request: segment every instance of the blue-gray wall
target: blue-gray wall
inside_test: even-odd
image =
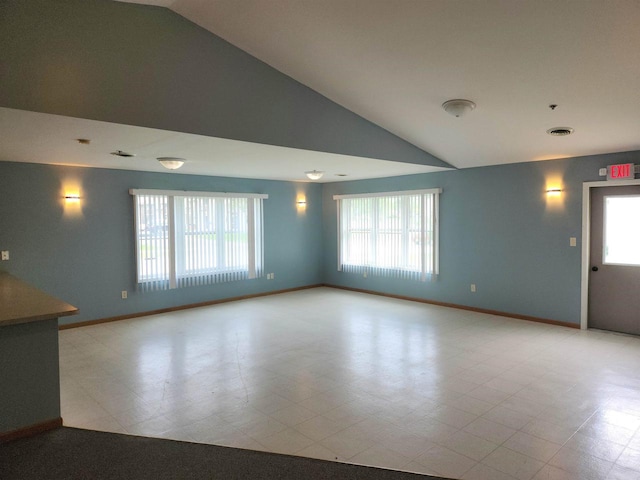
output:
[[[318,185],[32,165],[10,163],[12,158],[0,158],[0,247],[12,252],[12,261],[0,263],[0,267],[82,309],[74,321],[111,316],[323,282],[576,323],[579,319],[581,215],[581,182],[598,179],[597,167],[625,161],[639,162],[637,152],[355,182]],[[102,0],[2,0],[0,8],[0,106],[270,144],[441,166],[443,162],[345,109],[167,9]],[[132,294],[127,301],[120,300],[120,290],[134,290],[132,211],[129,187],[259,192],[271,195],[265,206],[267,271],[277,273],[273,282],[264,279],[142,295]],[[371,277],[367,279],[336,272],[336,212],[332,194],[423,188],[441,186],[441,274],[435,283],[414,283]],[[61,186],[67,177],[76,177],[81,182],[83,217],[62,216]],[[548,204],[544,192],[548,178],[562,177],[562,206]],[[305,190],[309,204],[304,216],[294,210],[297,190]],[[578,247],[569,247],[569,236],[578,237]],[[468,289],[472,282],[479,288],[474,295]]]
[[[60,323],[72,323],[212,300],[321,283],[321,186],[317,184],[197,176],[0,162],[0,246],[11,253],[10,261],[0,263],[0,267],[21,279],[79,308],[81,314],[61,319]],[[265,267],[267,273],[275,273],[274,281],[264,278],[150,293],[135,293],[135,254],[132,198],[128,192],[130,188],[136,188],[263,193],[270,196],[264,203]],[[65,214],[63,201],[64,185],[80,186],[82,214]],[[300,194],[308,199],[306,211],[298,209],[295,202]],[[121,300],[121,290],[129,291],[129,299]]]
[[[11,251],[11,261],[0,263],[0,267],[35,286],[80,308],[80,315],[60,320],[69,323],[321,283],[351,287],[579,324],[580,302],[582,182],[600,180],[598,169],[612,163],[640,162],[640,151],[617,154],[479,168],[391,178],[323,184],[282,182],[0,162],[0,247]],[[129,188],[149,188],[266,193],[270,196],[265,202],[265,250],[266,272],[275,272],[275,280],[260,279],[142,294],[135,292],[133,209]],[[440,276],[431,283],[343,273],[337,271],[336,203],[332,195],[416,189],[443,187],[440,205]],[[69,181],[81,185],[82,216],[63,215],[63,185]],[[563,187],[561,198],[548,199],[544,189],[551,185]],[[307,210],[299,211],[295,203],[300,194],[307,198]],[[121,289],[130,291],[128,300],[120,299]],[[569,247],[569,237],[577,237],[577,247]],[[470,293],[470,283],[477,284],[477,293]]]
[[[390,178],[329,184],[323,189],[324,261],[324,281],[329,284],[415,297],[430,300],[578,324],[580,319],[582,197],[582,182],[602,180],[597,170],[609,164],[633,162],[640,163],[640,151],[562,160],[524,163]],[[426,283],[337,272],[336,203],[332,195],[417,189],[443,187],[440,202],[440,274],[437,280]],[[560,198],[548,198],[544,190],[551,185],[563,187]],[[569,247],[569,237],[577,237],[577,247]],[[472,283],[477,285],[477,293],[469,291]]]

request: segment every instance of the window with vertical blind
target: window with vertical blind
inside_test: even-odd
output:
[[[334,196],[338,203],[338,270],[353,273],[391,276],[426,281],[434,278],[438,273],[438,213],[440,189],[421,190]]]
[[[133,189],[129,191],[134,199],[137,267],[137,281],[140,288],[145,291],[158,290],[255,278],[263,275],[263,225],[262,204],[267,195],[254,194],[145,190]]]

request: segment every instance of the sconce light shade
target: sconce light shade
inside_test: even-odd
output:
[[[80,195],[76,193],[66,193],[64,197],[65,201],[69,203],[78,202],[79,202],[80,198]]]
[[[306,171],[305,173],[308,178],[312,180],[319,180],[324,174],[324,172],[322,171],[313,170],[311,171]]]
[[[557,187],[552,187],[554,188],[548,188],[546,191],[547,194],[551,194],[552,195],[556,194],[556,195],[561,193],[562,191],[562,189]]]
[[[300,207],[306,207],[307,202],[305,201],[307,200],[298,200],[296,203],[297,206]]]
[[[185,163],[185,159],[181,158],[173,157],[160,157],[156,159],[167,169],[174,170],[179,168]]]
[[[456,117],[460,117],[476,108],[476,104],[470,100],[460,99],[453,99],[447,101],[442,104],[442,108],[448,113]]]

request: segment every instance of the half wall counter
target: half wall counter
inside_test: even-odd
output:
[[[78,309],[35,288],[5,272],[0,272],[0,443],[61,426],[58,333],[58,317],[76,314]]]

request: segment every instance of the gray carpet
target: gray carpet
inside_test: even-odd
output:
[[[172,479],[257,479],[310,480],[330,479],[355,480],[433,480],[441,478],[299,457],[216,446],[130,436],[64,427],[46,433],[0,445],[0,480],[83,479],[151,479],[155,480]]]

